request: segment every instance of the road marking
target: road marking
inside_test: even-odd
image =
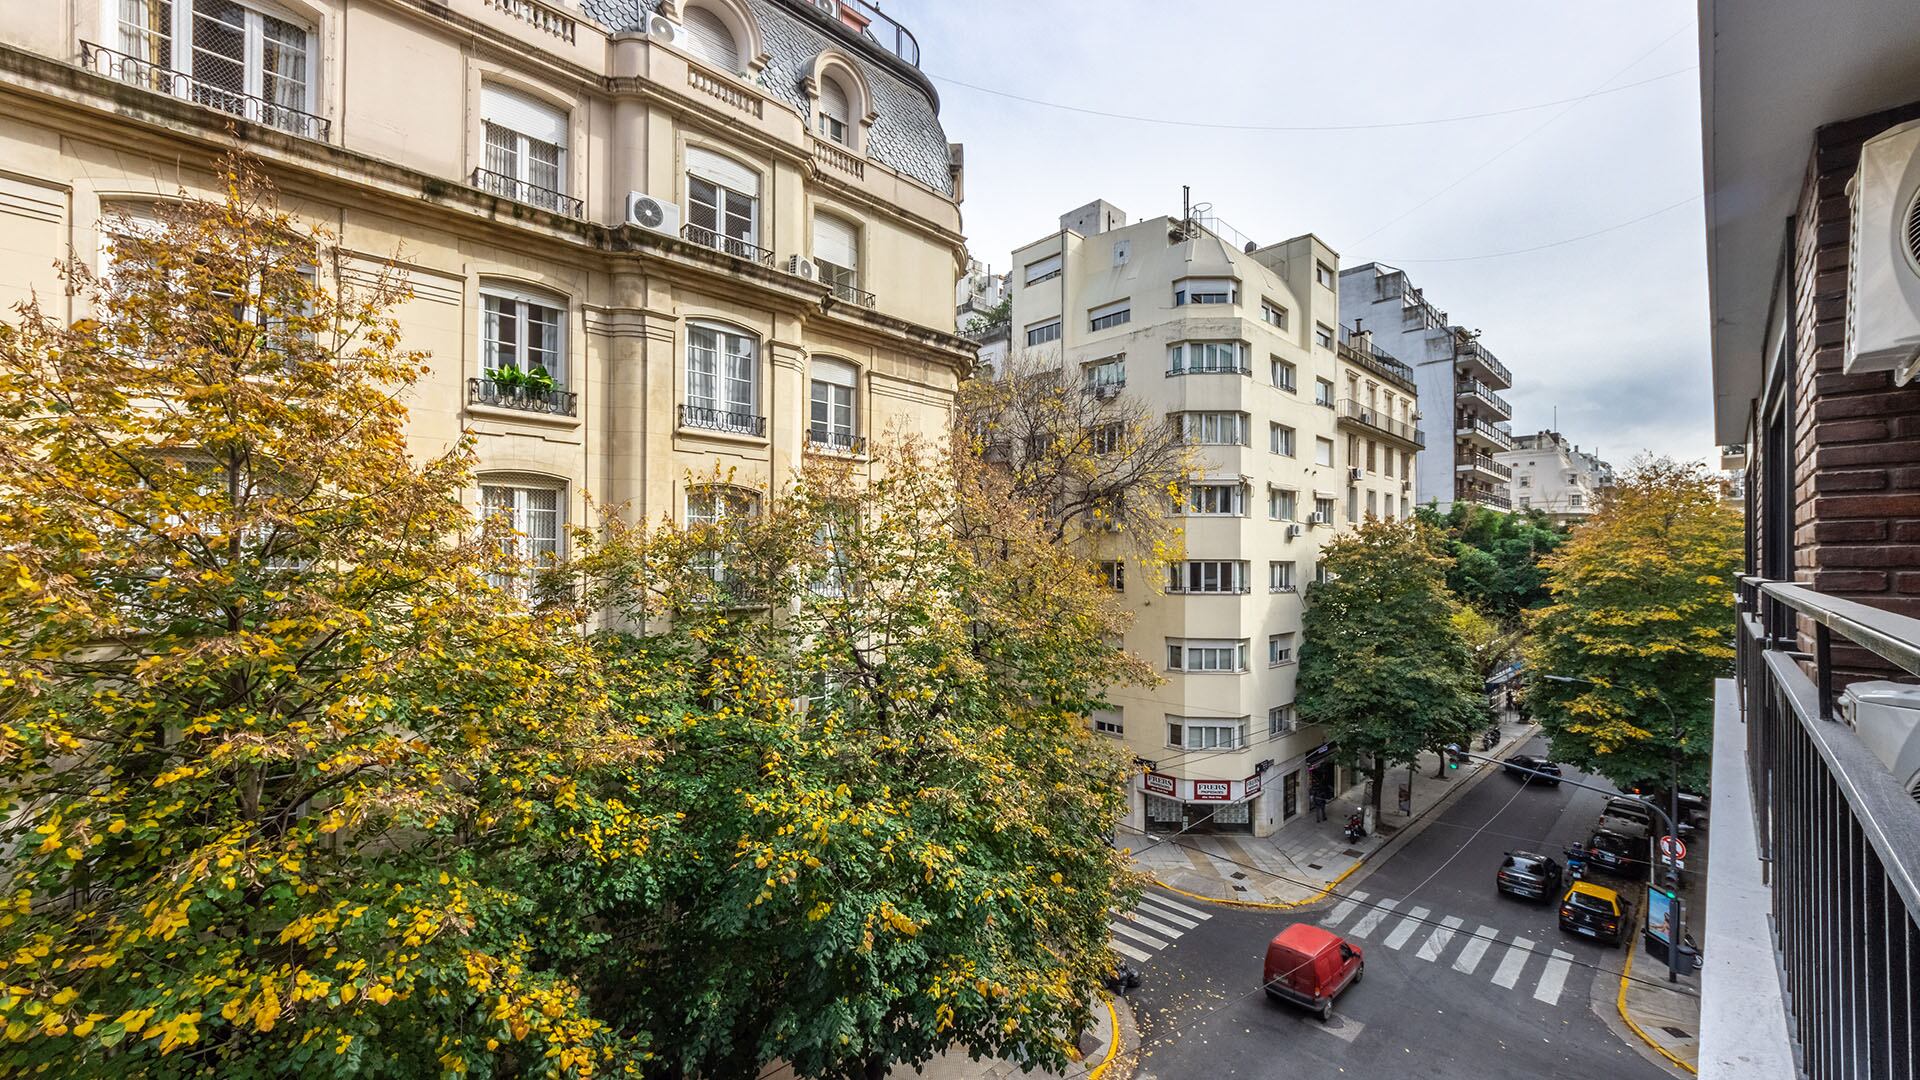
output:
[[[1384,941],[1386,947],[1397,950],[1402,948],[1431,912],[1426,907],[1414,907],[1408,915],[1398,924]]]
[[[1490,946],[1497,938],[1499,931],[1495,926],[1483,924],[1471,936],[1452,966],[1457,971],[1468,974],[1472,973]]]
[[[1356,891],[1348,898],[1339,903],[1326,918],[1322,920],[1322,925],[1329,928],[1338,926],[1358,906],[1359,902],[1365,900],[1369,894],[1362,891]]]
[[[1175,924],[1186,929],[1192,929],[1200,925],[1197,921],[1173,914],[1169,911],[1149,904],[1144,900],[1134,910],[1136,914],[1149,915],[1153,918],[1162,922]]]
[[[1560,996],[1573,959],[1572,954],[1554,948],[1533,994],[1534,998],[1550,1005],[1556,1005]]]
[[[1463,924],[1463,918],[1449,916],[1442,919],[1442,925],[1429,935],[1417,953],[1418,958],[1429,962],[1436,961],[1444,950],[1450,943],[1455,933]]]
[[[1147,918],[1137,910],[1131,914],[1122,918],[1135,925],[1148,929],[1172,939],[1177,939],[1182,936],[1183,931]]]
[[[1513,988],[1535,945],[1531,940],[1516,937],[1492,978],[1494,984],[1506,989]]]
[[[1145,897],[1158,905],[1166,908],[1204,921],[1212,917],[1210,913],[1204,912],[1154,893]]]
[[[1118,920],[1109,923],[1110,930],[1133,938],[1157,950],[1167,947],[1168,942],[1152,936],[1134,928]]]
[[[1110,947],[1121,954],[1141,962],[1149,962],[1153,958],[1151,954],[1134,948],[1127,944],[1118,940],[1110,940]]]
[[[1350,928],[1348,935],[1355,938],[1364,938],[1386,919],[1399,902],[1392,899],[1381,901]]]

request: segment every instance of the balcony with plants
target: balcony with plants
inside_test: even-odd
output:
[[[490,369],[483,377],[469,379],[469,404],[558,416],[576,417],[578,394],[562,387],[543,366],[536,365],[525,371],[510,363]]]

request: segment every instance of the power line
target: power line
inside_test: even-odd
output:
[[[1577,103],[1593,97],[1621,92],[1696,71],[1692,66],[1614,87],[1604,87],[1578,96],[1490,111],[1414,120],[1324,125],[1270,125],[1224,123],[1127,114],[1029,97],[967,82],[947,76],[928,73],[930,77],[940,82],[986,94],[1037,106],[1109,119],[1185,128],[1247,132],[1292,133],[1354,131],[1409,128],[1456,123],[1511,115]]]
[[[1665,214],[1698,201],[1704,197],[1700,194],[1696,194],[1656,210],[1598,229],[1567,238],[1528,247],[1478,255],[1440,258],[1386,259],[1378,261],[1392,265],[1404,263],[1415,264],[1452,263],[1478,261],[1531,253],[1556,248],[1606,234]]]

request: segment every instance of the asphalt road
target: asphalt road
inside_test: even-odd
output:
[[[1559,931],[1553,907],[1496,896],[1492,880],[1504,851],[1524,848],[1559,856],[1594,821],[1604,796],[1564,786],[1555,790],[1493,774],[1457,799],[1405,847],[1367,874],[1354,876],[1319,906],[1288,912],[1247,911],[1154,893],[1136,910],[1163,930],[1177,930],[1142,968],[1144,984],[1129,995],[1141,1023],[1143,1052],[1136,1075],[1144,1080],[1353,1077],[1596,1080],[1660,1080],[1670,1074],[1600,1018],[1611,1015],[1624,953]],[[1338,999],[1331,1024],[1260,993],[1261,962],[1270,937],[1294,920],[1328,924],[1365,950],[1365,976]]]

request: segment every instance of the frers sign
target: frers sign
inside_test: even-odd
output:
[[[1231,782],[1222,780],[1194,780],[1193,785],[1193,799],[1197,801],[1201,800],[1224,801],[1231,799]]]

